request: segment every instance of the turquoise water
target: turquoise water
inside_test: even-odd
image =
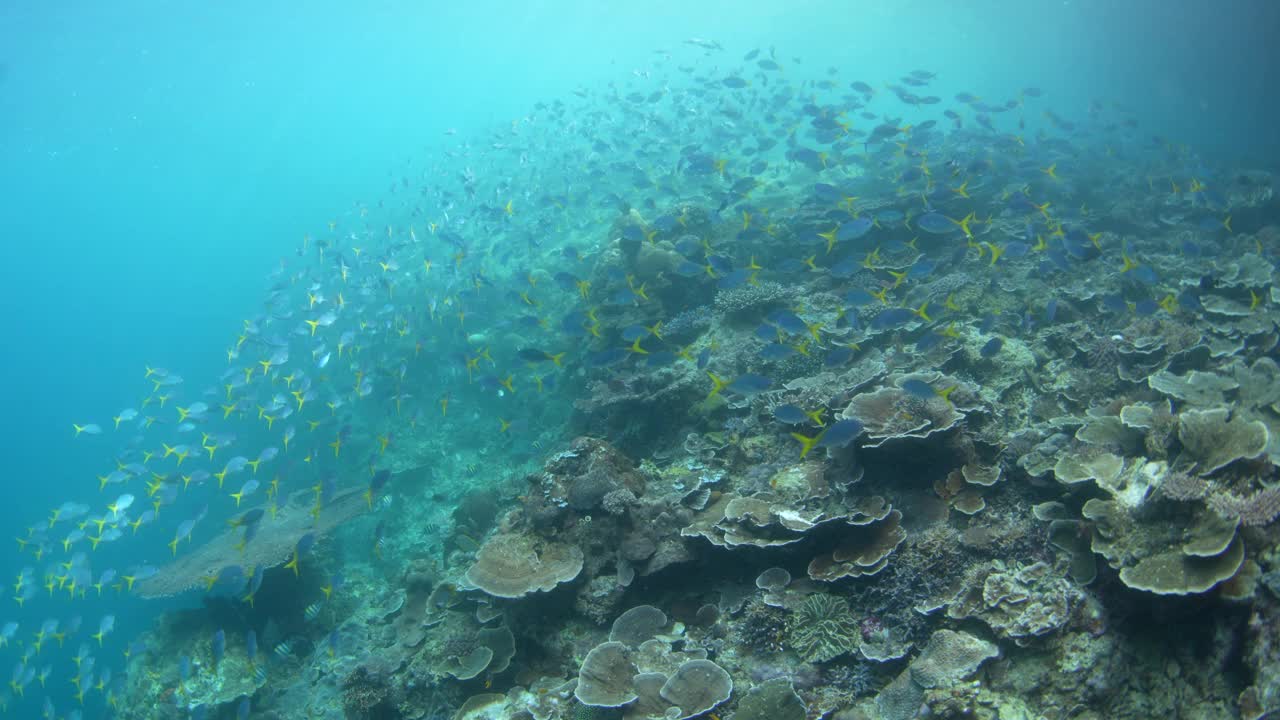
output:
[[[332,468],[363,488],[362,465],[377,465],[376,444],[394,426],[399,438],[416,437],[440,457],[458,450],[457,464],[539,461],[544,450],[566,435],[570,400],[582,397],[581,384],[542,365],[536,376],[559,379],[538,402],[499,400],[494,384],[467,385],[465,362],[491,343],[517,369],[508,331],[528,269],[544,271],[543,289],[572,264],[554,255],[566,243],[590,254],[613,220],[571,162],[609,117],[607,161],[633,164],[638,148],[617,141],[628,134],[618,93],[687,86],[678,64],[721,78],[750,50],[775,48],[786,81],[808,93],[822,79],[865,80],[878,89],[917,68],[938,73],[926,92],[948,99],[933,110],[885,105],[879,114],[938,120],[957,92],[1004,100],[1031,86],[1043,90],[1039,106],[1088,125],[1091,102],[1110,118],[1117,103],[1144,133],[1193,148],[1206,165],[1275,168],[1280,146],[1274,131],[1277,8],[1267,3],[1226,4],[943,2],[653,3],[364,3],[220,3],[197,7],[159,2],[49,4],[18,1],[0,7],[0,218],[6,252],[0,269],[0,305],[5,312],[3,436],[9,501],[0,512],[4,535],[26,539],[64,502],[86,503],[95,515],[126,489],[144,507],[145,477],[99,491],[98,481],[130,447],[126,431],[113,431],[111,417],[161,393],[145,370],[161,367],[186,379],[172,403],[208,402],[217,425],[225,371],[268,357],[258,349],[230,363],[226,354],[281,277],[294,310],[305,315],[305,282],[334,282],[334,256],[316,257],[314,242],[334,237],[351,263],[354,231],[374,246],[388,226],[403,241],[409,228],[428,245],[446,206],[437,195],[413,199],[419,183],[451,189],[455,212],[505,231],[477,243],[464,268],[444,243],[426,251],[436,274],[405,282],[406,294],[362,302],[372,319],[382,306],[420,321],[432,301],[441,302],[442,329],[464,305],[481,342],[444,329],[387,337],[366,349],[381,378],[372,401],[338,422],[338,411],[315,416],[338,433],[354,424],[358,458]],[[20,605],[6,600],[0,619],[21,624],[16,638],[0,651],[0,669],[52,666],[46,689],[33,685],[7,703],[10,715],[33,718],[47,695],[61,718],[74,707],[71,657],[86,639],[119,683],[130,639],[148,628],[158,607],[199,604],[199,598],[147,602],[120,592],[44,592]],[[211,485],[178,496],[154,523],[90,553],[95,576],[105,569],[167,562],[174,526],[209,505],[206,538],[238,509]],[[715,153],[712,137],[791,125],[752,106],[747,115],[692,137],[657,138],[673,153],[692,143]],[[26,566],[41,587],[49,565],[69,560],[60,524],[40,559],[11,545],[2,568],[12,584]],[[559,139],[526,122],[537,103],[569,102],[585,132]],[[66,624],[79,615],[84,629],[25,663],[21,656],[46,617]],[[248,418],[225,457],[279,445],[280,426],[266,428]],[[317,481],[327,442],[314,442],[315,465],[289,465],[294,490]],[[528,147],[523,168],[492,146],[518,144],[527,136],[567,143]],[[398,416],[387,378],[403,364],[413,386]],[[457,180],[464,168],[475,172],[485,193],[473,214]],[[85,693],[85,717],[109,717],[105,693]],[[119,619],[102,648],[87,637],[106,613]],[[1026,112],[1024,136],[1056,132],[1042,114]],[[580,349],[552,331],[537,342],[549,351]],[[574,198],[569,217],[545,203],[563,192]],[[708,54],[684,41],[704,37],[724,47]],[[431,422],[448,394],[453,424]],[[101,424],[104,434],[76,436],[72,424]],[[135,433],[156,451],[163,435],[149,428]],[[497,427],[498,417],[525,434],[513,440]],[[177,425],[169,405],[156,416]],[[698,112],[716,104],[700,97]]]

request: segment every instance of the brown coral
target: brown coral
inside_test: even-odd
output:
[[[489,539],[477,553],[475,562],[466,573],[466,580],[477,588],[495,597],[516,598],[534,592],[546,592],[560,584],[575,579],[582,570],[584,559],[582,551],[575,546],[539,540],[523,534],[501,534]]]

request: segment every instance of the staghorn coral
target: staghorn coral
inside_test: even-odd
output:
[[[1194,474],[1179,470],[1169,472],[1160,488],[1161,493],[1170,499],[1178,501],[1192,501],[1204,499],[1209,493],[1212,488],[1210,482],[1204,478]]]
[[[762,282],[757,284],[747,284],[728,290],[717,292],[714,303],[716,311],[722,315],[738,321],[748,321],[763,314],[766,309],[789,301],[793,296],[793,292],[777,282]]]
[[[713,318],[711,308],[705,304],[680,312],[663,325],[663,334],[675,341],[688,342],[710,328]]]
[[[342,700],[345,717],[361,720],[385,717],[393,717],[396,713],[396,702],[392,689],[384,677],[372,675],[364,668],[358,668],[344,680]]]
[[[730,636],[736,646],[762,653],[774,653],[783,651],[786,634],[786,618],[783,612],[759,601],[752,601],[746,608],[740,619],[730,625]]]
[[[601,500],[601,507],[608,513],[614,515],[624,515],[630,507],[636,503],[637,499],[635,494],[630,490],[626,488],[620,488],[609,491],[605,494]]]
[[[1089,368],[1096,370],[1106,371],[1113,376],[1119,361],[1119,343],[1115,337],[1107,335],[1101,335],[1094,338],[1093,342],[1088,347],[1086,358],[1086,363]]]
[[[1249,495],[1241,495],[1225,489],[1220,489],[1209,494],[1207,501],[1208,507],[1224,519],[1238,519],[1241,524],[1255,527],[1268,525],[1280,515],[1280,487],[1263,488]]]

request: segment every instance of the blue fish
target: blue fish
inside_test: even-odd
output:
[[[775,408],[773,414],[775,419],[786,424],[800,424],[805,423],[810,419],[801,408],[792,404],[784,404]]]
[[[840,190],[833,185],[819,182],[814,185],[814,197],[819,201],[823,203],[837,203],[842,199],[843,195]]]
[[[732,265],[732,261],[728,258],[722,255],[709,255],[707,258],[708,263],[716,273],[722,275],[727,274],[733,271]]]
[[[863,289],[853,289],[846,293],[843,298],[846,302],[855,307],[862,307],[876,300],[870,292]]]
[[[638,298],[634,291],[629,288],[623,288],[611,296],[607,304],[615,306],[622,306],[635,304]]]
[[[1101,300],[1102,306],[1105,310],[1114,313],[1123,313],[1127,311],[1128,307],[1122,295],[1116,293],[1103,296]]]
[[[248,583],[249,578],[245,573],[242,567],[237,565],[225,566],[220,570],[213,584],[210,588],[210,592],[214,594],[238,594]],[[252,536],[247,533],[255,533],[259,526],[259,522],[252,522],[244,526],[247,532],[245,541]]]
[[[934,212],[930,212],[916,218],[916,226],[925,231],[934,234],[945,234],[953,232],[959,228],[958,224],[940,213]]]
[[[806,332],[807,327],[803,320],[793,313],[785,310],[778,310],[769,314],[766,319],[780,328],[789,334],[798,334]]]
[[[669,365],[674,363],[678,357],[675,352],[666,350],[652,352],[646,357],[646,365],[650,367],[660,367]]]
[[[308,532],[301,537],[297,542],[294,550],[295,556],[301,556],[307,553],[315,544],[317,540],[316,532]]]
[[[843,419],[831,425],[824,430],[815,446],[829,448],[841,448],[846,446],[860,435],[864,429],[863,423],[855,419]]]
[[[866,235],[874,223],[871,218],[865,216],[843,223],[838,229],[836,235],[837,240],[841,242],[845,242],[858,239]]]
[[[696,366],[700,369],[704,369],[708,366],[711,355],[711,348],[706,348],[698,354]]]
[[[911,395],[923,399],[931,399],[935,394],[933,387],[928,383],[922,380],[912,378],[900,384],[901,389]]]
[[[654,227],[663,232],[669,232],[679,225],[678,217],[670,214],[659,216],[653,223]]]
[[[1002,348],[1003,344],[1003,340],[996,336],[986,343],[980,350],[980,356],[984,358],[991,358],[998,354]]]
[[[1137,302],[1134,309],[1137,314],[1144,317],[1154,315],[1159,308],[1159,304],[1153,299],[1147,298]]]
[[[556,273],[553,277],[556,283],[562,290],[569,291],[575,291],[577,288],[578,278],[570,273],[563,271]]]
[[[861,262],[856,257],[846,257],[831,267],[829,271],[832,276],[841,279],[846,279],[856,274],[861,266]]]
[[[781,361],[789,358],[797,354],[796,350],[788,346],[774,342],[766,345],[759,353],[760,357],[769,361]]]
[[[561,331],[572,337],[580,337],[585,336],[589,333],[586,329],[589,319],[585,312],[575,311],[567,315],[563,318],[560,325]]]
[[[831,368],[843,366],[851,360],[854,354],[854,350],[846,346],[837,346],[829,351],[825,356],[823,362],[824,367]]]
[[[1030,247],[1026,242],[1015,241],[1006,244],[1004,250],[1004,256],[1011,259],[1018,258],[1022,258],[1028,254]]]
[[[793,150],[788,153],[788,159],[801,163],[816,172],[826,168],[826,154],[814,150],[809,148],[800,147]]]
[[[1177,302],[1180,307],[1188,311],[1195,312],[1203,311],[1203,306],[1197,296],[1189,289],[1184,289],[1177,297]]]
[[[1081,261],[1091,260],[1100,256],[1101,252],[1089,238],[1087,234],[1078,229],[1071,229],[1062,239],[1062,245],[1065,252],[1071,257]]]
[[[941,343],[945,336],[935,332],[927,332],[916,341],[915,347],[918,352],[927,352],[936,347]]]
[[[806,271],[807,266],[801,259],[790,257],[781,261],[776,268],[778,272],[785,274],[798,274]]]
[[[1070,269],[1070,262],[1064,250],[1055,247],[1047,250],[1046,255],[1053,267],[1059,270],[1065,271]]]
[[[622,339],[629,343],[641,338],[647,337],[649,333],[648,329],[642,325],[634,324],[626,327],[622,330],[621,335]]]
[[[912,279],[921,279],[930,276],[936,268],[937,264],[931,261],[922,261],[916,263],[909,268],[908,273],[908,277]]]
[[[1130,271],[1130,275],[1135,278],[1140,282],[1146,285],[1154,285],[1158,280],[1156,272],[1149,265],[1142,265]]]
[[[766,377],[756,374],[748,373],[737,377],[725,387],[736,393],[747,395],[759,393],[769,389],[772,385],[772,380]]]
[[[215,666],[220,663],[225,653],[226,643],[225,634],[222,629],[218,629],[213,635],[212,644],[212,655]]]
[[[696,237],[691,235],[685,235],[678,239],[675,244],[675,249],[682,255],[686,257],[692,257],[697,255],[703,248],[702,242]]]
[[[589,364],[596,367],[606,367],[615,365],[625,360],[628,354],[625,348],[611,348],[592,353],[588,357]]]
[[[1058,301],[1055,297],[1047,303],[1044,313],[1044,320],[1046,324],[1052,324],[1055,318],[1058,306]]]
[[[776,327],[767,323],[763,323],[755,329],[753,333],[755,337],[767,343],[777,341],[781,336]]]
[[[745,284],[751,277],[752,270],[746,268],[735,270],[721,276],[717,282],[717,288],[726,290],[736,288]]]
[[[900,325],[911,320],[915,315],[910,309],[904,308],[889,308],[880,312],[870,323],[871,328],[881,330]]]
[[[1201,230],[1208,231],[1214,231],[1226,229],[1226,227],[1223,220],[1210,216],[1206,216],[1199,221],[1198,226]]]
[[[704,266],[698,264],[688,260],[682,260],[677,266],[675,270],[676,274],[686,278],[691,278],[700,276],[704,274],[705,270]]]

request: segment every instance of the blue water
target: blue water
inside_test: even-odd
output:
[[[789,73],[820,80],[834,66],[844,80],[888,81],[918,67],[938,72],[937,94],[963,91],[1003,98],[1028,85],[1043,88],[1047,106],[1080,117],[1094,100],[1126,106],[1150,132],[1226,157],[1249,157],[1255,165],[1274,165],[1280,156],[1280,137],[1273,132],[1280,61],[1271,44],[1280,21],[1280,6],[1267,2],[878,2],[420,3],[254,2],[44,2],[13,0],[0,6],[0,305],[4,314],[0,375],[5,381],[0,419],[6,499],[0,510],[0,537],[22,537],[65,500],[105,505],[95,477],[112,469],[112,446],[100,438],[73,438],[72,423],[103,423],[123,407],[136,407],[150,390],[143,368],[160,366],[181,374],[197,389],[215,385],[243,320],[259,312],[273,268],[330,220],[352,217],[356,204],[384,200],[411,160],[461,136],[480,144],[541,101],[566,97],[576,88],[602,89],[654,68],[657,48],[688,54],[680,42],[695,35],[722,42],[726,67],[751,48],[775,46]],[[107,611],[121,617],[113,657],[156,607],[121,599],[70,601],[59,595],[47,603],[0,601],[0,621],[18,620],[25,639],[44,618],[81,614],[88,632]],[[67,657],[84,632],[59,652],[44,651],[55,667],[48,692],[59,711],[70,706]],[[11,584],[22,566],[40,564],[9,545],[0,573]],[[95,566],[137,560],[135,547],[104,550]],[[33,717],[44,694],[29,690],[9,711]],[[0,650],[0,672],[8,672],[21,652],[16,643]],[[167,551],[157,539],[140,549],[152,562],[163,562]],[[91,718],[105,714],[99,694],[84,707]]]

